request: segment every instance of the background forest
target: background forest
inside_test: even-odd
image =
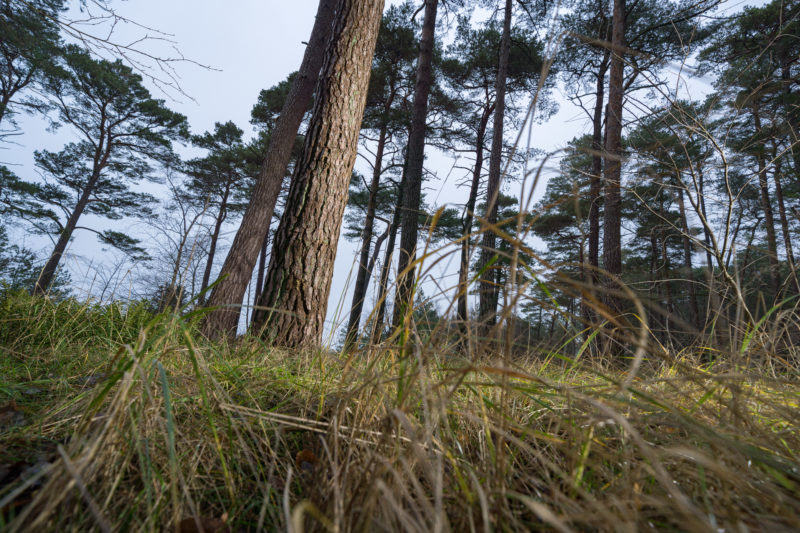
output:
[[[0,0],[0,388],[0,528],[12,530],[421,530],[791,530],[800,527],[798,400],[798,280],[794,253],[800,222],[800,1],[640,0],[320,0],[297,70],[253,96],[249,125],[223,116],[201,132],[177,109],[193,97],[181,74],[186,68],[214,72],[202,57],[186,58],[169,32],[126,17],[113,0]],[[255,68],[272,69],[270,55],[247,49]]]

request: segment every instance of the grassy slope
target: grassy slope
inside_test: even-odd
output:
[[[797,373],[767,365],[700,367],[687,357],[681,360],[651,354],[629,390],[619,386],[626,372],[551,357],[515,361],[512,369],[493,359],[470,361],[440,355],[444,350],[420,343],[406,359],[387,348],[374,347],[369,354],[350,358],[330,352],[285,353],[248,338],[235,347],[203,344],[192,332],[191,319],[163,315],[153,318],[143,308],[91,307],[68,301],[55,304],[15,294],[0,302],[0,408],[14,401],[21,412],[13,423],[0,424],[0,529],[67,531],[100,530],[157,531],[172,529],[185,517],[226,518],[231,531],[300,529],[458,531],[499,529],[584,530],[788,530],[800,528],[800,446]],[[768,359],[756,336],[740,359]]]

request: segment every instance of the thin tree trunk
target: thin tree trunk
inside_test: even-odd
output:
[[[425,0],[425,11],[420,42],[420,46],[410,132],[408,142],[405,185],[400,192],[402,200],[401,219],[401,234],[400,251],[398,259],[398,271],[397,294],[395,300],[393,322],[396,326],[401,323],[407,312],[413,305],[413,289],[418,227],[418,216],[420,207],[427,119],[428,99],[433,79],[432,68],[435,39],[435,28],[438,4],[438,0]]]
[[[619,289],[615,280],[621,273],[621,191],[622,121],[624,90],[623,85],[624,64],[623,53],[625,42],[625,0],[614,0],[612,27],[612,51],[609,82],[609,96],[606,117],[606,141],[604,179],[603,267],[608,274],[605,285],[604,303],[613,315],[621,314],[623,310],[622,302],[616,293]],[[612,350],[615,354],[620,352],[615,343],[611,343]]]
[[[663,268],[663,274],[662,278],[665,291],[667,313],[665,323],[667,330],[667,334],[666,339],[670,338],[669,332],[671,329],[670,325],[675,312],[674,301],[672,291],[671,270],[668,249],[668,239],[666,235],[662,235],[661,244],[662,242]]]
[[[468,285],[470,246],[470,236],[474,217],[474,213],[483,165],[485,136],[488,122],[494,108],[494,104],[485,106],[478,127],[476,135],[476,157],[469,196],[465,207],[464,220],[462,228],[462,234],[464,238],[462,242],[459,274],[458,297],[458,319],[464,328],[468,319],[468,299],[467,295]]]
[[[773,299],[778,297],[781,288],[779,265],[777,251],[777,243],[775,231],[774,217],[769,192],[769,188],[767,176],[766,162],[763,152],[759,152],[756,156],[758,168],[758,178],[761,198],[762,208],[764,212],[764,219],[766,228],[769,260],[773,293]],[[758,135],[762,132],[762,128],[758,106],[754,106],[752,111],[754,120],[755,129]]]
[[[602,130],[603,120],[603,107],[605,99],[605,78],[610,59],[610,49],[606,48],[596,76],[596,97],[593,115],[592,154],[592,164],[589,197],[589,234],[588,259],[590,270],[588,277],[588,281],[592,287],[598,286],[599,280],[600,216],[603,163],[603,134]],[[596,314],[591,306],[584,304],[586,318],[591,322],[595,322]],[[601,25],[598,38],[605,41],[608,36],[608,29],[607,25]],[[601,11],[604,21],[605,13]],[[602,11],[602,3],[598,6]]]
[[[267,254],[270,237],[270,233],[267,232],[260,251],[255,290],[253,301],[255,303],[259,302],[262,291],[267,264]]]
[[[777,159],[773,174],[773,178],[775,186],[775,194],[777,202],[786,255],[791,278],[796,291],[800,293],[800,287],[795,269],[795,264],[788,219],[785,205],[781,180],[782,178],[782,170],[781,160]]]
[[[265,337],[279,345],[291,348],[320,342],[325,320],[336,251],[358,144],[358,137],[364,111],[373,55],[383,8],[383,0],[342,0],[334,24],[332,36],[316,90],[317,97],[301,157],[291,184],[285,210],[276,234],[260,306],[270,310],[257,310],[253,326]]]
[[[388,229],[388,240],[380,277],[378,296],[378,308],[373,325],[371,337],[371,343],[376,343],[382,333],[387,304],[386,300],[388,293],[388,279],[391,268],[392,253],[394,252],[397,235],[401,221],[401,205],[402,199],[400,195],[404,187],[405,179],[405,166],[398,193],[398,199],[390,226]]]
[[[692,246],[691,239],[689,235],[689,228],[685,209],[684,190],[682,186],[682,180],[679,180],[678,197],[679,212],[681,221],[682,237],[684,254],[685,274],[688,285],[689,293],[689,315],[691,324],[698,330],[701,329],[699,321],[699,308],[697,299],[696,290],[692,260]]]
[[[369,197],[362,239],[357,277],[355,285],[346,337],[345,346],[349,347],[354,342],[359,329],[364,300],[366,296],[369,279],[368,264],[372,242],[373,230],[378,195],[382,170],[382,163],[387,136],[387,128],[385,122],[381,127],[377,146],[372,179],[370,186]]]
[[[699,189],[699,204],[704,221],[708,221],[708,219],[705,202],[704,187],[704,174],[702,165],[697,166]],[[707,224],[703,224],[704,240],[706,247],[706,260],[709,271],[713,273],[714,267],[711,250],[711,238]]]
[[[94,154],[92,174],[67,221],[52,252],[31,291],[32,295],[42,295],[46,293],[55,276],[57,268],[80,218],[89,202],[102,171],[107,166],[111,151],[111,146],[106,126],[105,112],[100,123],[100,137]]]
[[[230,185],[227,185],[224,193],[216,219],[214,229],[212,233],[208,256],[201,284],[200,292],[201,294],[205,291],[209,284],[211,272],[213,268],[213,263],[215,256],[217,244],[223,223],[227,217],[227,202],[230,189]],[[203,300],[208,299],[203,296]]]
[[[512,13],[512,0],[506,0],[503,31],[499,56],[497,76],[495,83],[495,108],[494,112],[492,141],[487,188],[487,221],[489,225],[496,224],[498,217],[498,199],[500,191],[505,105],[506,81],[510,48],[510,32]],[[479,319],[483,330],[480,336],[488,337],[491,327],[497,323],[497,308],[499,295],[497,267],[486,268],[495,254],[496,236],[494,230],[488,228],[482,235],[482,246],[479,265],[483,272],[479,286]]]
[[[235,335],[241,304],[263,243],[269,230],[274,210],[302,118],[309,106],[320,73],[336,10],[342,0],[320,0],[313,29],[299,70],[274,129],[267,154],[249,204],[220,273],[220,277],[225,276],[213,290],[208,302],[209,307],[219,307],[206,315],[201,331],[211,339],[224,335]]]
[[[44,295],[50,287],[61,259],[65,251],[79,219],[88,204],[91,194],[100,172],[95,172],[95,174],[87,185],[77,203],[60,234],[53,251],[49,257],[32,290],[32,295]]]

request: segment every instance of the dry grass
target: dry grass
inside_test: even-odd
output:
[[[3,327],[7,332],[25,322],[35,329],[14,339],[4,336],[0,406],[14,398],[26,422],[0,428],[0,468],[19,461],[29,466],[26,475],[1,481],[0,528],[10,531],[158,531],[174,529],[185,518],[226,518],[230,531],[281,530],[375,531],[603,530],[772,531],[800,529],[799,411],[796,373],[768,367],[769,353],[758,353],[761,364],[702,366],[690,356],[672,360],[649,354],[630,387],[625,389],[626,371],[563,358],[525,360],[517,357],[509,367],[489,356],[468,362],[424,342],[407,343],[409,356],[392,347],[375,347],[351,357],[324,351],[289,353],[267,348],[251,338],[234,347],[199,344],[192,333],[191,318],[158,316],[129,339],[106,337],[62,339],[63,312],[74,314],[73,329],[104,310],[62,311],[40,306],[35,317],[20,315],[26,302],[5,308]],[[64,340],[47,349],[42,338]],[[95,384],[79,377],[105,375]],[[762,343],[751,342],[748,350],[764,349]]]

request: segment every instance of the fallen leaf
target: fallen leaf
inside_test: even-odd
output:
[[[299,471],[312,473],[319,460],[315,454],[310,450],[304,449],[297,453],[295,463],[296,467]]]

